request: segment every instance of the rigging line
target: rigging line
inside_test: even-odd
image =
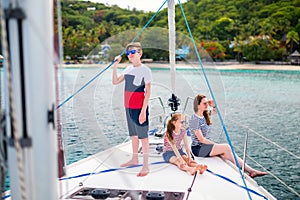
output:
[[[139,32],[132,40],[131,42],[134,42],[142,33],[149,25],[153,20],[161,9],[169,0],[165,0],[164,2],[159,8],[156,12],[148,21],[144,26]],[[123,55],[124,52],[125,54],[125,50],[124,50],[121,55]]]
[[[282,147],[268,138],[260,134],[254,130],[245,125],[241,124],[239,121],[239,123],[232,121],[234,120],[228,120],[230,121],[240,125],[241,126],[249,130],[258,136],[262,138],[275,146],[289,154],[294,157],[300,160],[300,156],[297,155],[293,153],[286,149],[287,148]]]
[[[209,90],[216,107],[219,118],[225,133],[226,137],[231,149],[233,156],[241,177],[246,188],[247,186],[247,185],[244,177],[241,170],[240,166],[238,162],[237,157],[234,151],[234,149],[227,131],[227,129],[224,122],[222,117],[217,103],[213,92],[209,82],[205,71],[203,65],[198,51],[191,31],[189,26],[181,3],[180,0],[178,0],[182,13],[187,28],[191,39],[197,56],[199,62],[204,76]],[[252,200],[252,199],[248,190],[247,189],[247,193],[250,200]]]
[[[282,180],[270,171],[264,167],[264,166],[259,163],[254,159],[251,156],[247,155],[246,155],[248,159],[252,160],[255,163],[263,169],[268,172],[269,176],[270,175],[283,185],[289,190],[293,193],[299,197],[300,197],[300,192],[299,194],[296,190],[289,186]],[[238,147],[236,148],[239,150],[241,150]]]
[[[101,71],[95,76],[86,83],[73,94],[70,96],[57,106],[56,110],[57,110],[71,99],[76,95],[79,93],[92,82],[102,74],[116,62],[116,60],[113,61],[113,62]]]
[[[185,62],[189,63],[193,68],[194,69],[197,71],[200,71],[198,67],[193,64],[194,63],[188,60],[185,60]],[[223,130],[221,131],[220,131],[217,137],[215,137],[214,141],[220,141],[221,140],[221,136],[224,130]],[[215,67],[212,69],[217,70],[217,68]],[[190,97],[188,97],[192,99],[194,98]],[[222,83],[223,84],[222,80],[220,80]],[[219,71],[218,74],[219,75],[220,75]],[[202,79],[200,76],[201,80],[202,80]]]
[[[116,60],[112,61],[113,62],[101,71],[95,76],[86,83],[80,88],[72,95],[65,100],[60,104],[57,106],[56,110],[58,109],[71,99],[80,92],[92,82],[98,77],[102,74],[116,62]],[[161,5],[157,11],[144,26],[132,40],[131,42],[134,42],[142,33],[149,25],[151,22],[156,16],[161,9],[168,0],[164,0],[166,1]],[[126,49],[124,49],[120,55],[121,56],[125,53]]]

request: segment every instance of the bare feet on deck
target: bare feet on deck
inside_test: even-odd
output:
[[[138,160],[134,160],[132,159],[127,162],[120,165],[122,167],[126,167],[131,166],[138,165]]]
[[[149,171],[149,168],[147,167],[143,167],[141,171],[136,175],[139,177],[143,177],[147,175],[148,175]]]
[[[196,166],[197,172],[199,169],[199,173],[202,174],[207,170],[207,165],[202,164],[204,165],[200,164]]]
[[[189,174],[191,175],[195,175],[195,174],[197,171],[197,167],[191,167],[191,170],[188,170]]]
[[[251,178],[253,178],[266,175],[269,174],[267,172],[263,172],[255,170],[251,172],[248,174]]]

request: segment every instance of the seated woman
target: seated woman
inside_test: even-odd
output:
[[[191,117],[189,121],[189,127],[191,131],[192,136],[192,140],[191,149],[193,154],[198,157],[205,157],[220,156],[224,159],[230,160],[235,165],[235,160],[230,147],[228,144],[217,144],[210,140],[210,127],[211,123],[210,114],[216,113],[215,106],[213,100],[209,100],[202,94],[198,94],[194,100],[194,113]],[[262,176],[267,174],[267,172],[263,172],[256,170],[245,164],[245,170],[249,176],[253,178],[258,176]],[[244,161],[237,156],[237,159],[240,166],[244,166]],[[208,108],[210,105],[213,109],[210,113]]]
[[[180,169],[189,173],[193,176],[198,169],[201,175],[207,168],[207,165],[201,165],[194,161],[191,157],[189,146],[188,144],[186,131],[184,128],[184,123],[183,118],[181,114],[175,113],[168,122],[167,125],[167,129],[164,138],[164,146],[163,159],[167,162],[169,162],[175,165]],[[187,153],[187,156],[183,151],[181,145],[182,141],[184,141],[184,145]]]

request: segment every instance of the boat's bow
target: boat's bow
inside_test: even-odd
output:
[[[247,191],[248,190],[252,199],[276,199],[262,188],[252,179],[246,175],[247,188],[243,187],[243,182],[237,171],[236,167],[218,157],[206,158],[196,158],[197,163],[208,165],[208,170],[202,174],[197,173],[196,177],[180,170],[174,165],[164,162],[161,153],[162,139],[158,139],[154,136],[150,136],[150,156],[149,154],[150,173],[144,177],[138,177],[136,176],[142,166],[138,165],[124,168],[118,167],[131,157],[131,146],[130,142],[125,143],[79,161],[68,166],[67,171],[67,175],[60,180],[60,185],[64,186],[61,193],[63,199],[92,199],[98,197],[108,196],[103,199],[130,199],[129,196],[133,199],[188,199],[192,200],[231,199],[249,199]],[[161,198],[153,198],[158,195]],[[142,159],[142,153],[139,158]]]

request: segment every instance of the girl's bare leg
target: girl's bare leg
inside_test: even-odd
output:
[[[210,154],[210,156],[220,156],[230,161],[234,164],[236,165],[236,163],[230,147],[228,144],[215,144]],[[248,172],[249,176],[253,178],[255,177],[262,176],[263,176],[269,173],[266,172],[264,172],[257,170],[256,170],[250,167],[249,165],[245,164],[245,171]],[[243,160],[239,157],[237,155],[237,157],[238,162],[240,166],[241,168],[244,164]]]

